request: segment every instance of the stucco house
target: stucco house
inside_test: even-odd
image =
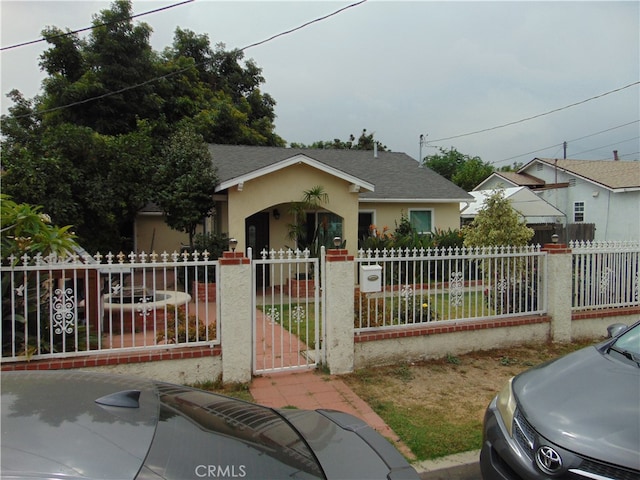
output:
[[[596,225],[592,240],[610,240],[619,241],[640,239],[640,161],[555,159],[535,158],[515,173],[503,172],[496,172],[477,186],[475,190],[489,190],[499,187],[505,188],[519,186],[526,186],[547,202],[562,212],[564,216],[561,220],[563,228],[585,224]]]
[[[210,145],[209,148],[220,180],[215,192],[216,208],[210,217],[203,222],[203,231],[225,233],[238,240],[237,251],[246,251],[246,247],[252,247],[255,255],[264,248],[277,249],[297,246],[288,238],[289,226],[293,221],[289,206],[303,198],[304,192],[321,185],[330,199],[319,212],[307,212],[307,223],[315,225],[321,224],[327,229],[328,237],[340,236],[346,243],[346,248],[355,250],[361,237],[368,234],[370,225],[387,226],[393,230],[404,214],[421,232],[428,233],[437,229],[455,229],[460,227],[459,204],[473,200],[468,193],[428,168],[422,167],[412,158],[403,153],[375,151],[303,149],[226,145]],[[172,252],[188,242],[186,234],[172,230],[165,223],[162,213],[151,207],[140,212],[135,224],[135,247],[137,251]]]

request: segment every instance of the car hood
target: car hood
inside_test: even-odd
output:
[[[640,368],[613,358],[594,347],[588,347],[522,373],[513,380],[513,388],[520,410],[534,429],[541,435],[557,445],[585,456],[634,469],[640,469],[640,419],[639,415],[640,397]]]
[[[65,372],[33,372],[28,377],[10,372],[3,372],[1,378],[2,478],[95,478],[119,480],[134,478],[141,468],[153,438],[158,416],[159,404],[153,383],[145,380],[85,373],[81,375]],[[125,391],[140,391],[138,409],[97,404],[96,399]],[[69,391],[74,395],[73,405],[68,405]]]
[[[301,410],[278,410],[282,415],[292,424],[310,446],[320,463],[327,478],[347,478],[351,480],[384,480],[418,480],[418,475],[392,444],[362,420],[350,414],[333,410],[320,409],[315,411]]]

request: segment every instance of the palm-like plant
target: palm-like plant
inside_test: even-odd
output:
[[[305,236],[307,224],[307,213],[312,212],[315,220],[316,214],[324,205],[329,203],[329,198],[328,194],[321,185],[317,185],[305,191],[304,190],[302,200],[295,202],[291,202],[289,209],[289,213],[293,219],[293,223],[288,224],[288,231],[287,238],[295,242],[298,248],[300,242],[305,240]],[[318,224],[314,228],[313,238],[309,239],[308,245],[312,256],[319,256],[321,244],[319,241],[320,230]]]

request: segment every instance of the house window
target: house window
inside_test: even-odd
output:
[[[584,202],[574,202],[574,222],[578,223],[579,222],[584,222],[584,213],[585,209]]]
[[[316,213],[307,213],[306,228],[305,237],[299,240],[299,246],[302,248],[309,248],[315,254],[319,252],[319,247],[324,246],[327,248],[335,248],[333,242],[333,237],[343,237],[342,228],[342,224],[343,218],[330,212],[318,212]]]
[[[420,234],[428,234],[432,233],[432,229],[433,221],[432,223],[433,211],[431,210],[409,210],[409,220],[413,228]]]

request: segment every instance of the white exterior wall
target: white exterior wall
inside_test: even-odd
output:
[[[594,223],[596,227],[594,240],[598,241],[609,240],[637,240],[640,236],[640,191],[622,192],[614,192],[608,189],[560,170],[556,173],[552,167],[546,166],[541,170],[534,168],[527,172],[543,180],[547,183],[567,183],[574,180],[576,185],[560,188],[539,191],[539,196],[566,214],[566,222],[574,224],[574,202],[584,202],[584,223]]]

